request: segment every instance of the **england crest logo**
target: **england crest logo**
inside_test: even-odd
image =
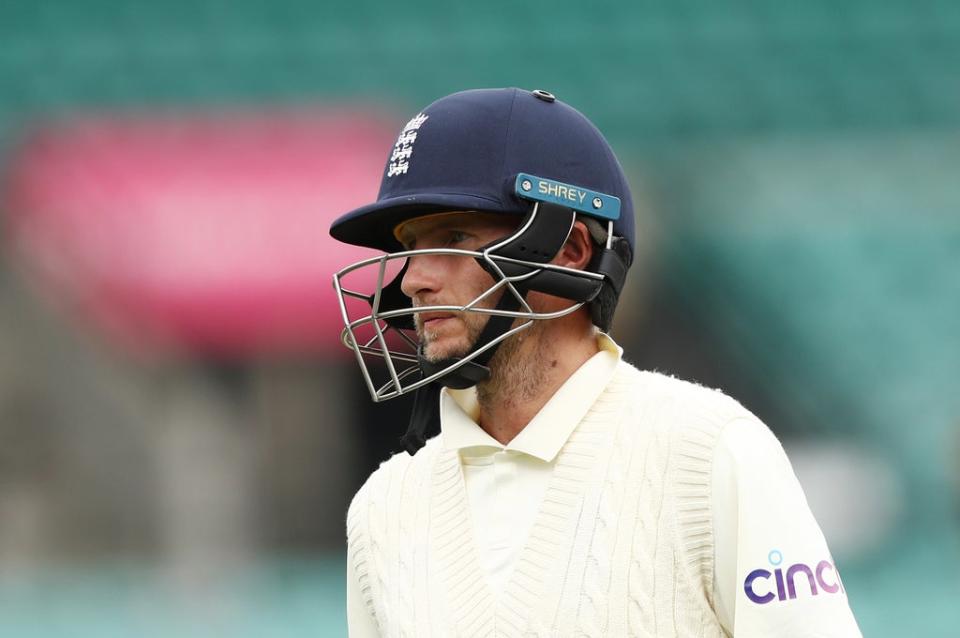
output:
[[[388,167],[387,177],[392,177],[399,175],[406,174],[409,168],[409,163],[413,150],[413,145],[417,137],[419,129],[429,117],[423,113],[419,113],[408,122],[402,130],[393,149]]]

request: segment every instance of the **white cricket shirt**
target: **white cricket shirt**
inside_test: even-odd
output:
[[[819,594],[828,594],[842,587],[822,535],[778,441],[758,419],[739,418],[723,427],[714,450],[711,476],[714,550],[714,610],[724,630],[734,636],[860,636],[844,595],[809,595],[819,587]],[[538,512],[558,454],[591,406],[605,389],[620,362],[622,351],[608,336],[598,335],[600,351],[582,365],[513,440],[503,446],[477,425],[479,411],[474,390],[444,390],[441,396],[441,444],[445,449],[458,451],[480,565],[493,592],[503,592]],[[376,636],[374,625],[358,597],[355,575],[348,565],[348,611],[352,636]],[[792,557],[822,556],[818,564],[792,563]]]

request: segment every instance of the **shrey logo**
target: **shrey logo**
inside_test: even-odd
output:
[[[783,561],[783,554],[775,549],[768,553],[768,560],[774,568],[773,572],[762,568],[751,571],[744,580],[744,590],[747,597],[753,602],[759,604],[766,604],[776,600],[781,601],[798,598],[797,579],[801,573],[805,578],[800,579],[801,584],[800,593],[815,596],[822,592],[833,594],[840,592],[845,593],[839,573],[830,561],[822,560],[814,567],[801,563],[793,564],[784,571],[779,566]]]
[[[392,177],[397,175],[406,174],[409,168],[409,161],[412,155],[413,149],[413,145],[418,135],[418,131],[423,124],[429,117],[423,113],[419,113],[408,122],[402,130],[393,149],[390,159],[388,167],[387,177]]]

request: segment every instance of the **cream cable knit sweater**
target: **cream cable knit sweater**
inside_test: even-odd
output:
[[[497,598],[490,590],[479,567],[458,456],[433,440],[413,458],[401,453],[383,464],[356,495],[348,514],[349,557],[365,603],[384,636],[723,636],[713,606],[713,545],[710,503],[711,458],[717,435],[726,423],[749,414],[738,403],[720,393],[620,363],[614,377],[560,452],[539,513],[505,591]]]

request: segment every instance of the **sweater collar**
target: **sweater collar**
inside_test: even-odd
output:
[[[601,349],[572,374],[519,434],[505,446],[486,433],[477,423],[479,411],[475,387],[464,390],[443,389],[441,395],[441,438],[445,449],[477,454],[503,450],[520,452],[551,463],[578,424],[609,382],[622,355],[622,349],[607,335],[598,332],[598,345]],[[493,448],[484,450],[470,448]]]

